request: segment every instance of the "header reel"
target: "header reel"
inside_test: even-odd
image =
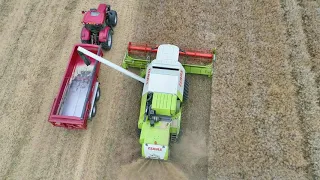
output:
[[[211,50],[195,50],[180,48],[179,57],[179,61],[185,69],[186,73],[193,74],[207,75],[207,76],[211,77],[213,73],[213,64],[216,60],[216,56],[215,49]],[[122,63],[122,67],[127,69],[128,68],[136,68],[140,69],[140,76],[144,77],[146,72],[146,68],[149,63],[156,58],[157,48],[158,50],[158,45],[139,44],[137,43],[129,42],[127,50]]]

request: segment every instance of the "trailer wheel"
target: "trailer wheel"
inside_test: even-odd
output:
[[[97,108],[96,104],[94,104],[92,109],[91,118],[95,117],[97,109]]]
[[[98,102],[100,98],[100,87],[98,87],[97,90],[96,94],[95,101]]]
[[[110,10],[108,13],[108,25],[109,23],[112,27],[116,27],[118,21],[117,12],[113,10]]]
[[[112,34],[110,29],[108,32],[108,38],[106,42],[102,42],[101,45],[103,49],[109,51],[107,50],[111,50],[112,46]]]

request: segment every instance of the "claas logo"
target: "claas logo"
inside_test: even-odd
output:
[[[180,75],[179,84],[180,88],[182,86],[183,76],[183,72],[184,71],[180,70]]]
[[[156,147],[148,147],[148,150],[157,151],[162,151],[162,148]]]
[[[149,81],[150,73],[151,69],[148,69],[147,77],[146,79],[146,83],[147,85]]]

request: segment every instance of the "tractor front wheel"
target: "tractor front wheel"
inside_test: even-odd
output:
[[[113,10],[110,10],[108,13],[108,24],[109,24],[113,27],[115,27],[116,26],[118,21],[117,12]]]
[[[112,34],[110,29],[108,32],[108,37],[106,42],[102,42],[101,45],[104,50],[111,50],[112,46]]]

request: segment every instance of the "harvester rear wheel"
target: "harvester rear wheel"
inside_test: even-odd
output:
[[[177,142],[178,144],[181,140],[181,138],[183,134],[183,129],[182,131],[181,126],[179,132],[177,139]]]
[[[115,27],[116,26],[118,21],[117,12],[113,10],[110,10],[108,13],[108,24],[112,26],[113,27]]]
[[[104,50],[111,50],[112,46],[112,34],[110,29],[108,32],[108,38],[106,42],[102,42],[101,45]]]
[[[138,138],[140,138],[141,133],[141,129],[137,128],[136,131]]]

